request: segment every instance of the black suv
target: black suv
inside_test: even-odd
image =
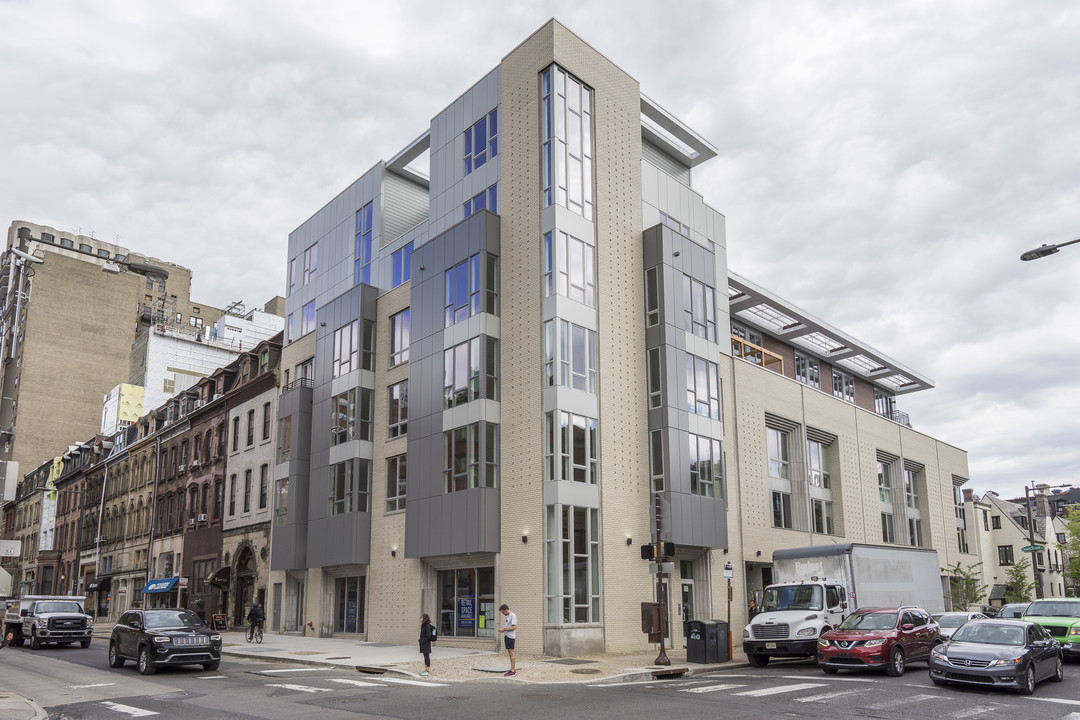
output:
[[[122,667],[126,659],[134,660],[142,675],[154,674],[158,665],[201,664],[205,670],[215,670],[219,667],[221,654],[221,635],[210,628],[196,614],[184,609],[140,609],[125,612],[112,629],[109,647],[109,666],[115,668]]]

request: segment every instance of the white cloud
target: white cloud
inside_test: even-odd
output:
[[[695,186],[727,219],[730,267],[936,380],[937,389],[901,399],[918,429],[969,450],[973,486],[1010,493],[1030,479],[1074,479],[1079,465],[1075,358],[1080,356],[1074,309],[1080,306],[1080,244],[1032,264],[1017,261],[1023,249],[1080,235],[1080,127],[1079,12],[1054,2],[704,2],[394,2],[67,2],[0,2],[0,24],[9,29],[0,76],[6,102],[0,117],[0,216],[83,230],[194,268],[193,296],[218,307],[242,298],[251,307],[283,292],[286,235],[376,161],[390,157],[425,129],[425,123],[550,17],[557,18],[641,82],[644,91],[715,144],[721,155],[695,172]]]

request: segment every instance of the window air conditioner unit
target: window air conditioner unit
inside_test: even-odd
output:
[[[198,521],[203,522],[207,521],[207,514],[203,513],[198,515]]]
[[[195,522],[195,518],[189,518],[188,523],[188,525],[194,525],[196,521]]]
[[[180,464],[178,470],[181,474],[182,473],[186,471],[186,464]]]

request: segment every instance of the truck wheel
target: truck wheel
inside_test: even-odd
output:
[[[36,633],[36,630],[31,630],[30,648],[34,650],[39,650],[41,647],[41,643]]]
[[[146,646],[142,646],[139,651],[137,662],[139,672],[143,675],[151,675],[156,672],[156,668]]]
[[[110,642],[109,646],[108,657],[109,666],[112,668],[119,668],[124,665],[125,661],[119,654],[115,642]]]
[[[747,655],[748,662],[752,667],[759,668],[767,666],[769,662],[770,656],[762,654],[754,654],[752,653]]]
[[[890,655],[890,660],[886,670],[888,676],[897,677],[904,675],[905,665],[905,658],[903,650],[899,647],[895,647]]]

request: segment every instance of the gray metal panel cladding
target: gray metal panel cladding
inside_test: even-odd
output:
[[[444,319],[445,271],[479,252],[498,253],[499,217],[487,212],[479,212],[414,250],[411,313],[408,461],[409,477],[406,492],[406,523],[405,552],[407,557],[422,557],[471,552],[496,552],[499,544],[498,489],[475,488],[449,493],[445,492],[443,471],[444,457],[442,420],[444,409],[442,380]]]

